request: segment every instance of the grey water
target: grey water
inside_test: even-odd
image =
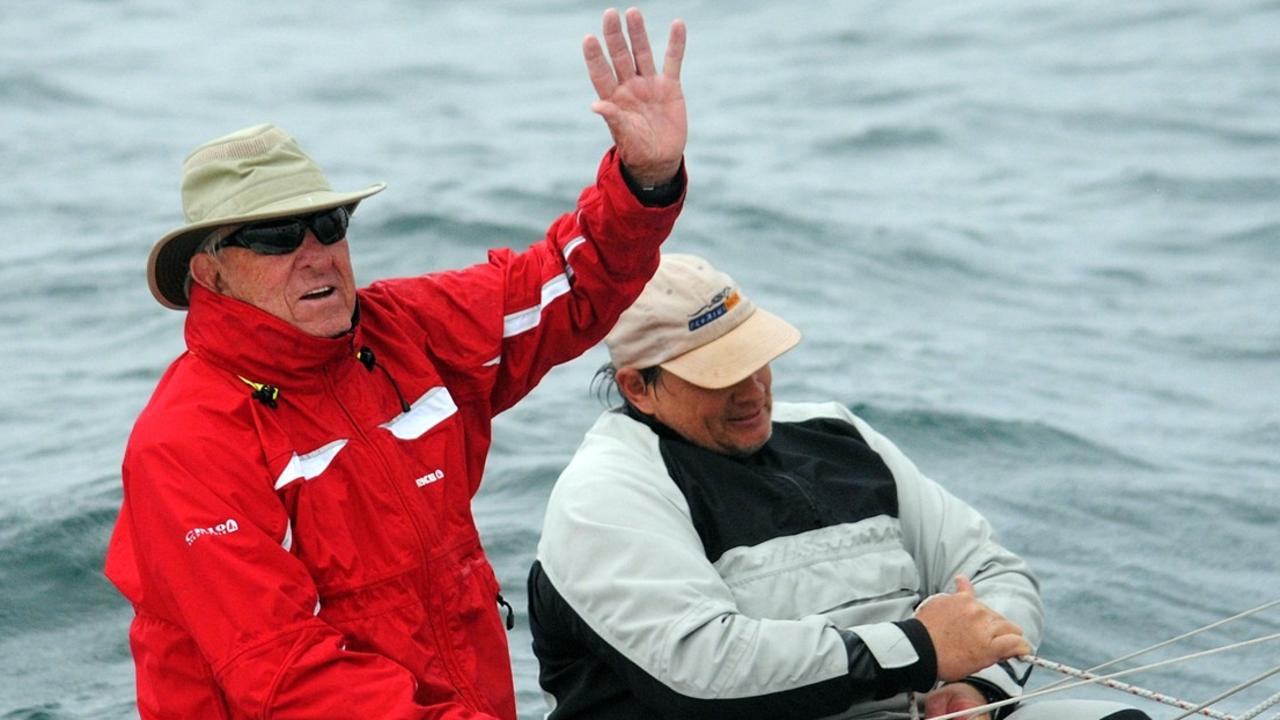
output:
[[[854,408],[903,447],[924,470],[992,518],[1003,543],[1027,557],[1041,578],[1049,618],[1043,656],[1083,668],[1280,597],[1280,2],[1274,0],[727,2],[657,0],[642,6],[659,47],[674,16],[689,23],[684,79],[690,116],[688,203],[667,248],[706,255],[736,277],[755,301],[799,325],[806,340],[774,365],[776,397],[837,400]],[[101,575],[102,557],[121,497],[118,468],[130,427],[164,368],[182,349],[182,316],[152,301],[142,271],[151,243],[181,223],[178,183],[182,157],[201,141],[259,121],[276,122],[296,136],[342,190],[386,180],[390,189],[362,206],[350,233],[360,281],[482,262],[489,246],[525,247],[575,201],[609,142],[579,55],[582,36],[598,30],[602,5],[584,2],[166,2],[159,0],[9,0],[0,12],[0,372],[0,719],[134,718],[127,606]],[[506,596],[520,608],[548,489],[600,407],[587,382],[604,355],[599,348],[555,371],[521,404],[501,417],[476,515]],[[1275,643],[1132,676],[1129,681],[1200,702],[1277,663]],[[510,639],[522,718],[544,712],[523,612]],[[1280,613],[1270,612],[1194,639],[1183,653],[1280,631]],[[1275,678],[1221,707],[1238,712],[1280,690]],[[1037,670],[1033,686],[1057,679]],[[1157,718],[1174,712],[1143,704]]]

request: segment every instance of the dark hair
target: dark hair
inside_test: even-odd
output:
[[[616,378],[617,369],[610,363],[606,363],[599,368],[594,375],[590,383],[591,390],[605,406],[610,406],[610,396],[614,391],[618,394],[625,408],[634,413],[640,413],[631,404],[624,393],[619,388]],[[638,370],[638,371],[646,388],[655,386],[663,372],[660,366],[652,366]]]

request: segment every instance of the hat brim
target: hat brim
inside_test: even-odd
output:
[[[662,368],[695,385],[707,389],[720,389],[736,384],[796,346],[802,337],[800,331],[789,323],[777,316],[757,307],[751,316],[723,336],[684,354],[660,364]]]
[[[186,290],[186,283],[190,259],[210,232],[219,227],[314,213],[336,207],[351,205],[351,211],[362,200],[383,190],[386,183],[377,183],[363,190],[349,193],[337,193],[330,191],[313,192],[267,205],[251,213],[208,219],[173,230],[160,239],[151,250],[147,266],[148,284],[153,295],[162,305],[172,309],[185,310],[189,303]]]

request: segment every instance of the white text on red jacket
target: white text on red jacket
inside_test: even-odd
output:
[[[229,519],[225,522],[208,528],[196,528],[189,531],[185,537],[186,542],[190,547],[198,538],[208,535],[217,536],[226,535],[238,531],[239,527],[237,522],[233,519]]]

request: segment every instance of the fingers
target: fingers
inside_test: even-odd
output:
[[[1020,627],[1002,616],[992,612],[992,616],[990,623],[992,637],[997,637],[1003,635],[1022,635],[1022,631]]]
[[[598,97],[602,99],[612,96],[618,85],[612,68],[606,59],[598,40],[593,35],[589,35],[584,39],[583,48],[584,58],[586,62],[590,79],[597,93]]]
[[[592,103],[591,108],[592,112],[599,114],[604,119],[615,139],[622,130],[620,117],[621,112],[616,104],[607,100],[601,99]]]
[[[655,61],[642,14],[635,7],[626,11],[626,35],[624,35],[621,17],[616,9],[611,8],[603,14],[602,27],[603,44],[591,34],[584,39],[583,51],[591,80],[599,98],[608,98],[619,85],[638,75],[651,77],[657,75]],[[672,24],[663,63],[663,76],[679,81],[686,42],[687,30],[682,20],[675,20]]]
[[[605,12],[603,19],[603,29],[602,33],[607,50],[613,65],[613,69],[619,84],[623,83],[636,75],[636,66],[623,33],[621,19],[616,9],[611,8]],[[628,11],[629,17],[632,11]]]
[[[634,60],[636,72],[643,76],[656,76],[656,69],[642,14],[635,8],[629,8],[626,13],[626,22],[631,45],[631,54]]]
[[[981,707],[986,704],[986,699],[974,686],[963,682],[945,684],[927,694],[925,700],[925,716],[931,718]],[[986,713],[979,715],[971,716],[969,720],[975,720],[989,717]]]
[[[583,53],[591,82],[599,98],[606,99],[612,96],[620,83],[635,75],[635,67],[623,37],[620,17],[616,9],[610,8],[603,15],[603,35],[609,54],[607,58],[598,38],[593,35],[587,35],[583,42]]]
[[[1019,626],[979,601],[974,594],[972,586],[966,578],[958,577],[956,581],[957,589],[956,593],[937,595],[932,601],[917,608],[916,617],[925,625],[936,650],[939,678],[946,680],[958,679],[1000,660],[1029,653],[1030,649]]]
[[[993,612],[990,624],[991,639],[990,644],[991,649],[1001,660],[1030,653],[1030,647],[1023,635],[1022,629],[1015,623]]]
[[[674,20],[672,24],[663,63],[663,75],[670,79],[678,81],[680,77],[683,56],[685,51],[687,30],[683,20]]]
[[[1020,632],[1016,634],[1006,634],[995,637],[990,644],[992,652],[1002,660],[1016,657],[1030,653],[1030,647]]]

